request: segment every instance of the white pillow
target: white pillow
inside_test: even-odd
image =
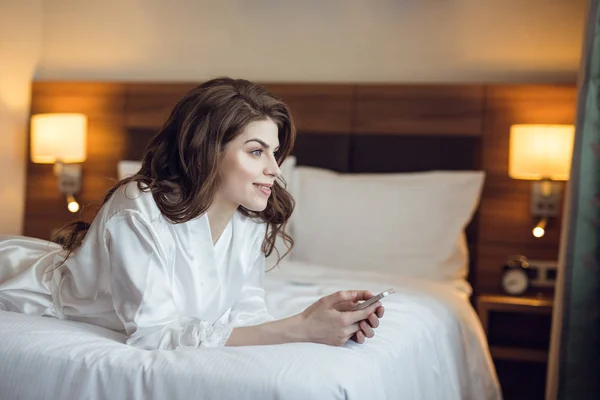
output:
[[[454,280],[466,278],[468,270],[468,252],[464,231],[478,204],[484,178],[483,171],[441,171],[410,173],[378,174],[341,174],[327,170],[308,167],[297,167],[293,178],[297,180],[296,209],[293,216],[294,260],[358,271],[366,270],[414,276],[435,280]]]

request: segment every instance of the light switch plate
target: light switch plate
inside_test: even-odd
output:
[[[75,194],[81,191],[81,186],[82,168],[80,164],[62,164],[57,172],[58,182],[58,188],[61,193],[68,194]]]
[[[551,217],[555,217],[559,215],[562,193],[562,184],[559,182],[550,182],[551,188],[550,194],[544,195],[542,188],[542,182],[533,182],[531,197],[531,213],[534,218]]]

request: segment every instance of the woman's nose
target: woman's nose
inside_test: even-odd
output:
[[[272,176],[275,178],[279,177],[281,173],[279,166],[275,157],[271,157],[268,166],[267,166],[265,171],[266,175]]]

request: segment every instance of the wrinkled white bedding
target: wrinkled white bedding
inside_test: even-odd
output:
[[[126,346],[122,335],[102,328],[75,322],[0,312],[0,399],[323,399],[445,399],[501,399],[500,390],[480,323],[465,294],[451,283],[435,283],[408,278],[358,274],[349,276],[330,268],[290,262],[266,274],[269,311],[277,318],[295,314],[320,297],[340,289],[369,289],[375,293],[393,286],[397,293],[382,300],[387,310],[374,338],[361,345],[350,341],[344,348],[307,343],[237,348],[195,349],[168,351],[146,351]]]

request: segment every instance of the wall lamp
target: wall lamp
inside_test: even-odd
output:
[[[532,232],[535,237],[539,238],[544,235],[549,218],[555,217],[559,214],[563,185],[560,181],[567,181],[569,177],[574,139],[574,125],[547,125],[537,124],[533,125],[519,124],[510,127],[509,176],[514,179],[533,180],[531,196],[531,215],[538,221]]]
[[[70,113],[50,113],[48,114],[36,114],[31,117],[31,159],[33,163],[54,164],[54,172],[58,179],[58,190],[66,196],[67,207],[70,212],[76,213],[80,207],[75,196],[81,189],[82,167],[80,163],[86,160],[86,148],[87,118],[84,114]]]

